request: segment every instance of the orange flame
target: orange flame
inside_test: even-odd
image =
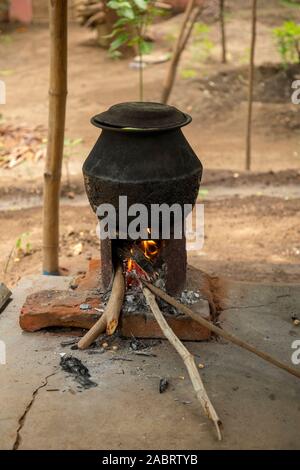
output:
[[[153,240],[146,240],[141,242],[141,247],[143,251],[145,257],[150,260],[154,258],[158,253],[158,248],[157,243]]]
[[[142,250],[145,257],[147,259],[151,261],[152,260],[158,255],[159,251],[159,245],[156,241],[152,240],[143,240],[138,243],[138,245],[141,249]],[[127,262],[127,271],[129,272],[135,269],[136,269],[136,265],[133,259],[128,257]],[[133,253],[133,249],[131,248],[130,252]],[[148,228],[148,233],[150,233],[150,231]]]

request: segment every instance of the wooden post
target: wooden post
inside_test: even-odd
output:
[[[226,45],[226,41],[225,22],[224,14],[225,6],[225,0],[219,0],[220,2],[220,22],[221,36],[222,56],[222,63],[227,63]]]
[[[43,270],[44,274],[58,274],[59,268],[58,260],[59,240],[59,203],[60,191],[61,171],[63,155],[66,101],[67,89],[67,16],[68,0],[49,0],[50,45],[50,74],[49,99],[48,139],[46,163],[44,174],[44,195],[43,218]]]
[[[252,21],[251,44],[250,58],[249,71],[249,79],[248,102],[247,130],[246,133],[246,170],[251,170],[251,145],[252,123],[252,118],[253,96],[254,72],[254,58],[255,54],[256,34],[257,7],[257,0],[252,0]]]

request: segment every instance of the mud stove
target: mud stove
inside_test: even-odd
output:
[[[110,236],[100,240],[100,260],[92,260],[87,275],[72,282],[72,289],[65,291],[41,291],[28,297],[21,311],[20,324],[24,330],[32,331],[51,326],[90,328],[100,316],[109,298],[111,285],[117,264],[122,265],[125,276],[126,292],[119,326],[121,335],[131,337],[162,337],[161,331],[146,304],[135,274],[141,270],[159,287],[188,305],[205,318],[210,319],[215,311],[214,296],[210,277],[197,269],[187,266],[186,241],[184,235],[184,224],[196,201],[202,175],[202,165],[182,133],[181,128],[191,122],[191,117],[173,107],[155,103],[128,102],[115,105],[92,118],[91,123],[103,130],[83,166],[84,182],[90,204],[99,219],[102,230],[107,222],[108,208],[112,208],[115,215],[113,228],[109,228]],[[161,301],[160,306],[173,330],[181,339],[198,340],[209,338],[210,332],[198,323]],[[149,214],[163,205],[169,209],[176,207],[178,211],[168,210],[169,219],[167,226],[160,209],[157,217],[149,223]],[[148,217],[137,221],[136,216],[141,206],[146,210]],[[139,231],[142,236],[132,236],[131,226],[132,222]],[[126,202],[126,211],[120,201]]]
[[[93,117],[91,121],[95,126],[102,129],[101,135],[84,164],[83,169],[86,190],[91,206],[96,213],[98,208],[105,204],[111,204],[116,214],[116,228],[115,239],[101,239],[101,276],[104,288],[108,289],[111,281],[115,259],[123,253],[125,270],[133,270],[134,260],[127,253],[136,254],[141,262],[144,254],[144,265],[148,260],[148,269],[158,269],[161,276],[165,277],[165,288],[171,295],[179,294],[185,289],[187,264],[186,245],[184,234],[184,219],[195,204],[199,189],[202,173],[202,165],[182,133],[181,128],[191,122],[191,117],[173,107],[157,103],[130,102],[114,105],[107,111]],[[140,232],[144,231],[146,238],[131,241],[128,227],[133,217],[127,217],[127,208],[138,208],[141,204],[148,215],[148,226],[140,227]],[[169,210],[169,220],[163,220],[161,212],[156,221],[149,225],[150,215],[162,205],[166,208],[176,207],[178,211],[175,221],[175,213]],[[120,203],[122,196],[127,207],[120,214]],[[175,223],[182,234],[180,238],[176,237]],[[163,238],[165,231],[169,231],[168,239]],[[150,235],[156,233],[155,239]]]

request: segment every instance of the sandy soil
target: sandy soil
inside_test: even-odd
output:
[[[184,55],[170,102],[193,115],[193,123],[183,131],[203,163],[205,170],[203,186],[205,198],[206,230],[206,242],[203,252],[190,254],[190,263],[215,274],[248,280],[299,281],[300,239],[299,205],[300,159],[300,129],[299,106],[291,104],[289,93],[291,82],[300,72],[296,68],[291,75],[282,73],[278,66],[279,58],[273,42],[271,30],[286,19],[300,20],[300,9],[274,0],[262,1],[259,8],[256,81],[254,111],[253,174],[243,173],[244,163],[247,71],[245,67],[250,36],[249,9],[250,1],[229,1],[228,26],[229,63],[225,66],[220,64],[219,24],[211,23],[209,35],[214,44],[209,57],[203,58],[197,49],[194,37]],[[71,188],[67,187],[65,165],[63,174],[64,196],[71,192],[72,200],[64,199],[61,214],[61,266],[69,273],[74,273],[85,269],[89,257],[98,254],[98,242],[94,235],[95,220],[82,193],[81,165],[99,132],[89,124],[90,117],[116,102],[138,99],[138,72],[129,67],[130,60],[110,61],[105,51],[95,47],[93,33],[72,24],[69,33],[69,83],[66,134],[68,138],[83,138],[83,143],[77,146],[70,158]],[[41,272],[41,201],[43,161],[34,165],[25,163],[10,170],[0,170],[0,262],[5,272],[5,280],[10,286],[26,273]],[[5,79],[7,90],[7,104],[1,108],[2,119],[9,123],[26,123],[47,126],[49,39],[47,25],[36,25],[29,28],[18,28],[7,31],[0,38],[0,79]],[[168,64],[148,66],[145,71],[145,96],[147,100],[159,100],[161,88]],[[177,16],[154,27],[155,51],[169,51],[181,19]],[[26,256],[17,256],[14,248],[21,234],[29,232],[23,239],[28,241],[32,253]],[[73,255],[73,246],[83,242],[83,253],[77,256]],[[185,79],[185,71],[193,69],[193,78]],[[272,59],[272,65],[264,65]]]

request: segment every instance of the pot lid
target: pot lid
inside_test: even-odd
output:
[[[114,105],[104,112],[94,116],[91,120],[92,124],[99,128],[121,131],[148,131],[146,132],[173,129],[185,126],[192,121],[190,116],[180,111],[176,107],[153,102],[127,102]]]

